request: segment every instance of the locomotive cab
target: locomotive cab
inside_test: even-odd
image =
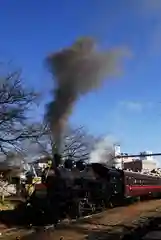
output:
[[[114,203],[121,203],[124,197],[124,183],[123,179],[124,181],[123,171],[122,171],[115,169],[111,169],[108,174],[109,189],[111,193],[110,192],[111,197],[111,201]]]
[[[115,168],[110,168],[110,169],[105,165],[98,163],[93,163],[92,166],[94,170],[97,174],[101,180],[102,184],[102,195],[106,206],[111,205],[111,203],[118,202],[120,202],[121,201],[117,199],[123,199],[124,195],[124,175],[122,170],[119,170]]]

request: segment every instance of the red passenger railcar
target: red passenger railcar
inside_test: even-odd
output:
[[[124,193],[125,197],[136,197],[149,195],[156,196],[160,194],[161,194],[161,177],[153,175],[144,174],[136,172],[124,171]]]

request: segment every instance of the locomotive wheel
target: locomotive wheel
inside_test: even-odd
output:
[[[78,203],[78,217],[82,217],[84,212],[84,203],[80,200]]]
[[[82,217],[84,212],[84,203],[80,200],[76,201],[72,204],[72,205],[70,209],[70,217],[73,218],[77,218],[75,219]]]
[[[104,206],[105,210],[107,208],[113,208],[114,207],[114,203],[113,203],[112,199],[105,199],[104,202]]]
[[[102,200],[100,204],[100,208],[101,208],[103,212],[107,207],[105,203],[106,202]]]
[[[96,208],[95,204],[92,204],[92,212],[93,214],[96,210]]]
[[[113,202],[111,200],[109,203],[109,208],[113,208],[114,206]]]

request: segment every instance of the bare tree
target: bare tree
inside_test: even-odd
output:
[[[96,140],[93,136],[87,133],[83,127],[76,128],[74,129],[69,127],[66,132],[64,136],[62,147],[62,157],[65,159],[69,157],[73,159],[74,160],[80,160],[78,159],[88,160],[89,156],[90,153],[93,148],[94,144]],[[35,155],[41,155],[45,156],[50,157],[52,156],[54,152],[53,150],[55,146],[55,142],[53,141],[49,131],[47,127],[46,127],[43,134],[40,134],[41,137],[35,138],[33,142],[32,140],[33,145],[30,144],[30,146]]]
[[[88,160],[90,152],[91,152],[95,143],[96,139],[85,130],[85,128],[81,127],[74,129],[69,129],[64,139],[64,143],[63,154],[64,158],[68,158],[69,156],[75,160],[80,160],[80,159],[84,160]]]
[[[29,90],[23,86],[21,76],[21,71],[13,71],[5,73],[0,72],[0,151],[6,154],[12,149],[13,150],[20,151],[21,142],[27,139],[32,139],[37,137],[38,132],[35,124],[29,123],[26,113],[31,109],[32,105],[36,103],[38,96],[34,91]]]

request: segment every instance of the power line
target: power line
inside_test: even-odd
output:
[[[153,156],[161,156],[161,153],[156,153],[150,154],[146,153],[148,154],[140,154],[126,155],[118,155],[114,157],[117,158],[127,158],[132,157],[130,158],[135,157],[140,157]]]

